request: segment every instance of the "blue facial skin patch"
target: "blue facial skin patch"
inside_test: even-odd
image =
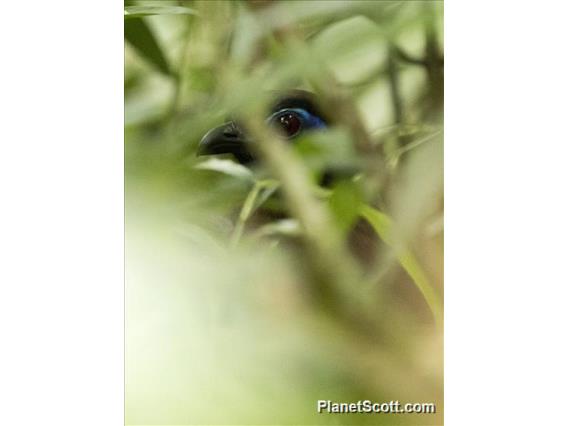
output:
[[[265,121],[269,124],[273,122],[283,115],[293,113],[300,119],[302,126],[302,130],[322,129],[327,128],[326,124],[322,119],[317,116],[312,114],[305,110],[301,108],[285,108],[274,113]]]

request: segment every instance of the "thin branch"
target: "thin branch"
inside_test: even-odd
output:
[[[356,324],[354,328],[362,332],[376,333],[378,327],[374,319],[374,306],[372,300],[364,295],[358,283],[362,282],[362,272],[344,243],[325,204],[312,194],[309,173],[305,166],[281,140],[267,128],[262,121],[250,118],[247,122],[247,128],[257,144],[257,148],[269,168],[280,181],[282,190],[292,214],[300,223],[308,250],[306,260],[313,275],[310,281],[318,301],[325,308],[344,319],[348,323]]]
[[[390,45],[388,53],[388,76],[391,99],[393,105],[394,119],[395,123],[399,124],[403,122],[403,109],[402,98],[400,90],[398,70],[395,57],[396,57],[396,53],[394,45]]]

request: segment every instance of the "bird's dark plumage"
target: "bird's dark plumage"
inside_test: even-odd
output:
[[[281,92],[275,92],[275,100],[266,119],[267,124],[272,127],[286,139],[293,140],[300,136],[303,132],[323,129],[328,126],[329,120],[318,106],[315,95],[309,92],[301,90]],[[232,154],[236,160],[243,164],[248,164],[255,160],[251,147],[252,142],[247,136],[245,131],[233,120],[209,131],[202,139],[199,144],[198,155]]]

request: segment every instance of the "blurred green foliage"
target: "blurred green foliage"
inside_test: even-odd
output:
[[[439,2],[341,1],[126,1],[125,11],[126,342],[126,424],[442,424],[443,418],[443,3]],[[338,122],[328,131],[303,137],[293,146],[282,145],[261,123],[271,90],[301,88],[315,92]],[[229,117],[238,117],[249,124],[259,143],[260,165],[250,169],[225,158],[196,158],[197,143],[208,130]],[[435,402],[436,415],[317,414],[317,399],[349,402],[368,399],[374,401]],[[317,184],[325,170],[355,170],[325,188]]]

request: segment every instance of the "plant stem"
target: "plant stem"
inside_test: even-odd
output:
[[[414,255],[409,249],[397,247],[392,236],[392,221],[387,215],[369,206],[362,206],[361,215],[372,225],[375,231],[383,241],[394,249],[398,260],[401,265],[411,278],[424,297],[433,315],[437,326],[441,327],[443,323],[443,311],[442,304],[437,294],[422,267]]]
[[[364,297],[361,286],[362,274],[355,260],[347,249],[339,233],[325,204],[313,195],[309,175],[305,166],[279,138],[272,134],[262,121],[249,119],[246,127],[254,139],[265,162],[279,180],[292,214],[299,222],[303,229],[303,234],[308,250],[306,260],[313,275],[310,282],[319,302],[334,315],[338,315],[349,323],[353,323],[360,331],[375,333],[377,329],[374,319],[374,302],[369,298]]]
[[[256,201],[260,192],[263,187],[263,183],[255,182],[255,183],[244,202],[242,207],[230,240],[230,246],[235,248],[242,236],[246,222],[250,216],[253,210]]]

